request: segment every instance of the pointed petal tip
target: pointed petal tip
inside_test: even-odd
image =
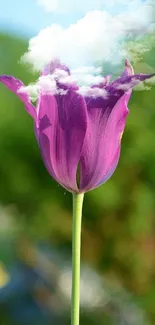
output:
[[[128,75],[134,75],[134,70],[129,60],[127,58],[125,61],[125,68]]]
[[[105,78],[106,82],[106,86],[108,86],[110,82],[111,78],[111,75],[107,75]]]
[[[68,67],[61,62],[60,59],[56,58],[57,59],[53,60],[46,65],[45,66],[42,72],[41,71],[41,75],[44,75],[53,74],[56,69],[58,69],[66,71],[68,74],[69,75],[70,75],[70,71]]]
[[[0,82],[1,82],[21,99],[21,101],[25,104],[25,108],[28,113],[35,119],[36,117],[36,112],[35,108],[31,102],[30,98],[29,97],[26,93],[22,93],[18,90],[25,85],[23,83],[21,80],[17,79],[12,76],[6,75],[0,75]]]

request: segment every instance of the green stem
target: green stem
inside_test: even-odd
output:
[[[81,194],[73,194],[73,218],[72,239],[72,292],[71,313],[71,325],[79,325],[80,295],[80,268],[81,238],[81,230],[82,214],[82,210],[84,194],[80,193]]]

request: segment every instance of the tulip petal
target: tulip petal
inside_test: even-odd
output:
[[[113,173],[117,165],[119,158],[120,153],[121,135],[124,130],[126,119],[128,112],[127,104],[131,94],[131,91],[122,96],[113,108],[109,107],[105,108],[103,105],[101,108],[101,99],[96,99],[96,107],[95,104],[95,99],[93,102],[93,106],[91,105],[88,110],[88,126],[80,161],[81,173],[81,178],[80,191],[88,191],[98,186],[106,181]]]
[[[121,73],[121,77],[130,76],[130,75],[134,75],[134,70],[131,64],[127,58],[125,61],[125,68],[122,74]]]
[[[55,96],[42,94],[40,100],[37,122],[38,131],[37,135],[40,147],[45,164],[50,174],[64,187],[70,191],[78,192],[76,177],[77,170],[82,148],[86,132],[87,124],[87,110],[85,102],[82,96],[80,96],[75,92],[70,89],[66,95],[59,95]]]
[[[142,74],[128,75],[122,74],[122,76],[118,78],[109,84],[106,88],[107,91],[111,99],[111,101],[116,102],[123,94],[131,89],[139,83],[139,82],[144,81],[153,77],[154,75],[155,77],[155,73],[151,74]]]
[[[85,99],[88,110],[94,108],[94,107],[103,108],[105,112],[105,114],[108,113],[109,115],[109,110],[113,108],[116,104],[119,99],[126,93],[130,91],[135,86],[140,82],[150,78],[154,76],[155,74],[143,74],[129,75],[126,69],[122,75],[122,76],[118,78],[109,84],[108,86],[104,87],[107,93],[105,97],[99,97],[95,98],[85,97]]]
[[[114,106],[121,96],[123,96],[124,93],[129,91],[130,90],[140,82],[144,81],[147,79],[149,79],[155,75],[155,73],[151,74],[134,74],[134,70],[130,62],[126,59],[125,62],[125,68],[123,72],[120,77],[111,82],[106,88],[106,89],[109,99],[107,99],[107,101],[104,105],[107,106],[107,102],[108,102],[108,105],[112,106],[110,107]]]
[[[35,119],[36,117],[36,110],[34,106],[32,104],[28,95],[29,94],[24,93],[19,91],[21,87],[25,86],[24,85],[23,82],[13,77],[14,76],[1,75],[0,78],[0,82],[1,82],[5,85],[20,98],[25,105],[25,108],[28,113]]]
[[[105,174],[103,178],[96,186],[97,187],[103,184],[104,183],[110,179],[113,174],[114,173],[119,161],[121,148],[120,147],[119,145],[119,149],[118,149],[114,158],[112,162],[111,161],[111,166],[108,172],[106,173]]]
[[[68,67],[65,65],[61,63],[59,59],[55,59],[45,66],[41,74],[42,75],[49,75],[54,73],[56,69],[58,69],[66,71],[68,74],[69,75],[70,75],[70,71]]]

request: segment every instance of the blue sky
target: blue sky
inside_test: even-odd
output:
[[[83,17],[84,14],[76,11],[68,12],[67,14],[49,13],[45,12],[41,6],[37,5],[36,0],[24,0],[26,1],[18,0],[2,0],[0,4],[0,30],[7,30],[29,37],[37,34],[41,29],[54,23],[58,23],[65,27],[70,24],[75,23],[78,19]],[[103,10],[106,6],[102,4],[107,2],[107,0],[78,0],[78,7],[81,2],[81,9],[83,5],[84,7],[88,6],[88,12],[90,7],[90,3],[93,3],[93,9],[97,9],[102,7]],[[122,7],[119,3],[114,7],[109,7],[110,13],[120,12],[122,11]],[[118,2],[126,3],[127,0],[114,0]],[[67,0],[64,0],[65,4]],[[114,1],[112,0],[108,0],[108,1]],[[141,0],[142,3],[144,0]],[[75,0],[68,0],[71,1]]]
[[[75,22],[79,18],[83,16],[76,13],[72,13],[68,15],[61,15],[50,13],[46,13],[41,7],[36,4],[35,0],[24,0],[26,1],[18,0],[2,0],[0,4],[0,30],[9,30],[16,33],[27,36],[35,35],[37,33],[43,28],[53,23],[60,23],[64,26],[68,25]]]
[[[74,0],[2,0],[0,3],[0,30],[15,33],[22,36],[26,36],[28,38],[36,35],[39,31],[45,27],[49,26],[54,23],[57,23],[65,27],[76,22],[76,21],[84,16],[84,12],[82,14],[82,9],[85,13],[92,9],[101,9],[108,10],[112,14],[120,13],[125,9],[126,5],[137,2],[142,3],[149,0],[84,0],[78,0],[75,3],[75,9],[73,5]],[[43,7],[37,4],[37,1],[59,1],[63,3],[63,7],[72,5],[72,10],[64,14],[56,12],[54,13],[47,13],[43,8]],[[109,6],[110,3],[116,4],[113,6]],[[76,9],[80,8],[81,12]]]

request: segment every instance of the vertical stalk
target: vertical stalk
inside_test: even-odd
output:
[[[81,230],[82,214],[82,210],[84,194],[80,193],[81,194],[73,194],[73,218],[72,239],[72,290],[71,311],[71,325],[79,325],[80,300],[80,265],[81,245]]]

